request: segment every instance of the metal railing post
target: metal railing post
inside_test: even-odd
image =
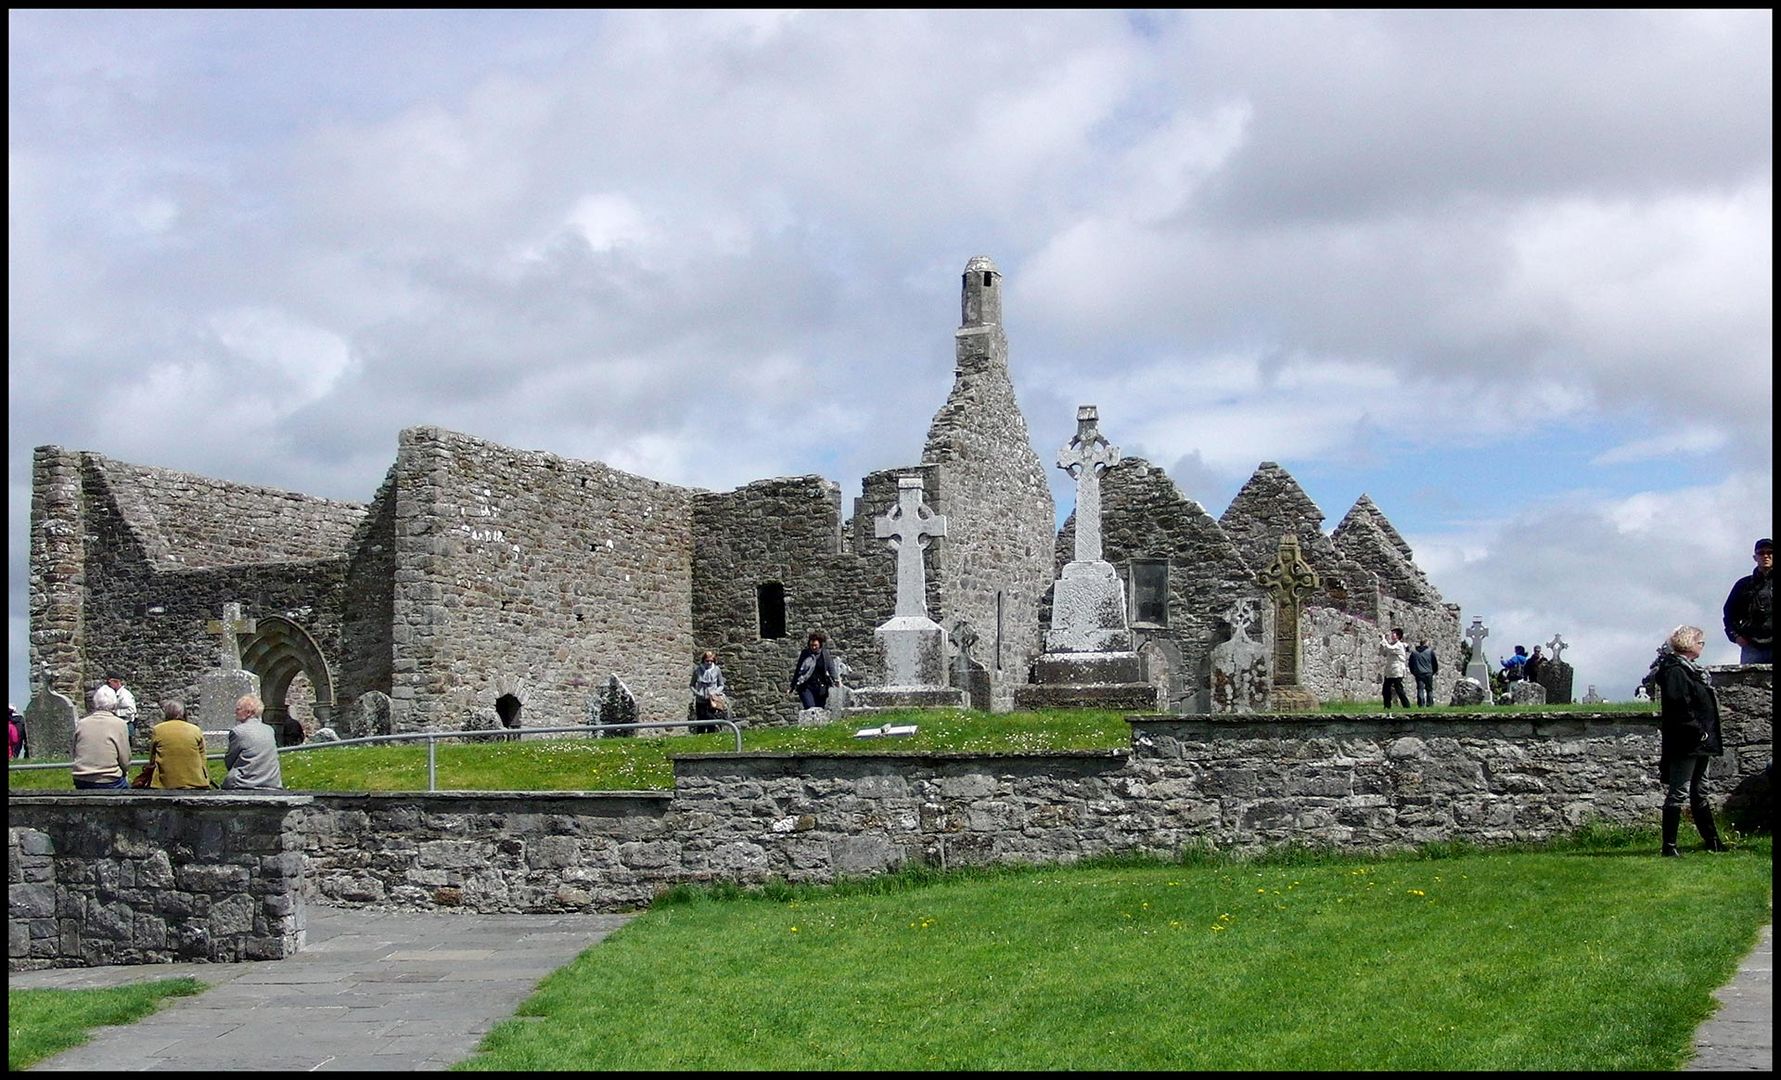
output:
[[[434,793],[437,789],[436,778],[437,774],[436,759],[436,751],[437,739],[429,737],[427,741],[428,773],[428,791]]]

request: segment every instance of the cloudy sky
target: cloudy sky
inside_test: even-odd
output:
[[[1073,435],[1075,405],[1094,402],[1114,443],[1159,465],[1215,516],[1262,460],[1290,470],[1334,524],[1364,492],[1394,521],[1444,596],[1489,625],[1492,657],[1563,634],[1579,682],[1626,699],[1659,640],[1682,621],[1709,628],[1708,661],[1736,660],[1717,628],[1724,596],[1772,525],[1772,13],[1269,13],[9,12],[9,694],[24,706],[30,449],[45,444],[339,499],[367,501],[394,457],[398,429],[426,423],[715,490],[777,475],[823,473],[852,495],[865,471],[912,462],[950,385],[961,269],[976,254],[1001,267],[1015,386],[1043,461]]]

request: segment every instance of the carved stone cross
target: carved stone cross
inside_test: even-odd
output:
[[[220,635],[218,662],[221,669],[227,671],[242,670],[239,637],[255,633],[256,621],[251,618],[243,618],[241,604],[232,602],[224,605],[222,621],[212,620],[208,622],[207,629],[210,633]]]
[[[1275,649],[1273,679],[1276,686],[1299,686],[1299,620],[1301,605],[1320,585],[1318,575],[1302,557],[1297,536],[1289,532],[1282,535],[1275,560],[1257,574],[1257,582],[1273,596],[1275,609]]]
[[[927,614],[925,580],[924,550],[932,538],[946,535],[946,517],[935,513],[923,504],[923,480],[918,476],[898,477],[898,503],[888,514],[874,520],[875,537],[888,540],[892,549],[897,552],[897,593],[896,616],[925,618]]]
[[[1074,560],[1078,562],[1099,562],[1102,557],[1099,473],[1118,462],[1121,453],[1098,432],[1098,408],[1093,405],[1082,405],[1077,412],[1078,432],[1071,442],[1059,451],[1057,466],[1076,479],[1075,541]]]
[[[952,642],[965,662],[969,661],[972,648],[978,639],[978,635],[970,623],[964,619],[958,619],[948,637]]]
[[[1568,648],[1568,644],[1564,642],[1561,635],[1555,634],[1554,638],[1546,644],[1550,652],[1550,659],[1560,663],[1563,649]]]
[[[1471,656],[1475,662],[1485,657],[1483,649],[1483,641],[1487,638],[1489,633],[1482,623],[1481,617],[1474,617],[1474,620],[1463,636],[1467,638],[1471,646]]]

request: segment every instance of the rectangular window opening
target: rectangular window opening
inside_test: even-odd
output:
[[[781,582],[764,582],[757,587],[757,613],[760,639],[783,639],[786,635],[786,614],[784,588]]]

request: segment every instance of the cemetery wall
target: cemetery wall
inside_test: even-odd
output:
[[[510,693],[521,701],[524,727],[586,722],[587,702],[614,673],[632,690],[644,722],[682,718],[692,654],[692,491],[593,463],[516,449],[434,427],[403,430],[395,469],[392,718],[397,731],[462,729],[472,714]]]
[[[109,670],[121,671],[144,713],[165,696],[197,703],[200,674],[216,665],[218,638],[205,630],[227,602],[241,602],[257,615],[283,615],[305,626],[327,655],[341,655],[346,573],[345,544],[366,514],[361,506],[115,462],[94,454],[69,455],[43,447],[36,457],[44,546],[33,551],[33,588],[43,593],[44,638],[33,632],[31,666],[76,665],[55,671],[56,687],[83,707]]]
[[[868,538],[844,537],[839,487],[815,475],[759,481],[726,493],[698,493],[692,497],[692,594],[693,648],[673,656],[682,716],[690,699],[684,688],[698,650],[716,650],[730,691],[732,714],[752,725],[794,722],[800,706],[789,690],[794,665],[810,631],[822,630],[830,646],[853,670],[848,682],[864,686],[882,668],[872,631],[893,614],[895,606],[895,558],[883,541]],[[857,515],[869,518],[874,508],[881,514],[895,503],[895,477],[887,472],[868,477]],[[778,585],[783,591],[783,636],[769,637],[761,619],[761,585]]]
[[[287,796],[134,792],[127,796],[72,794],[9,797],[9,969],[196,961],[227,962],[283,958],[301,948],[305,934],[301,832],[295,820],[311,800],[303,796]]]

